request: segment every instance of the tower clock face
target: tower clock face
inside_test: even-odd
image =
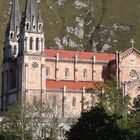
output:
[[[35,69],[39,67],[37,66],[39,66],[37,62],[32,62],[32,68]]]

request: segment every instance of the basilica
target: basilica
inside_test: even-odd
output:
[[[13,0],[11,9],[10,18],[8,23],[5,35],[5,39],[3,51],[3,57],[2,86],[2,109],[5,111],[6,107],[20,99],[24,103],[29,102],[33,102],[36,100],[40,100],[47,105],[49,104],[57,112],[59,116],[64,117],[77,117],[83,111],[88,107],[92,106],[98,101],[95,93],[86,92],[86,88],[94,87],[95,82],[103,82],[109,79],[110,75],[114,75],[116,78],[118,87],[122,88],[123,95],[129,95],[132,99],[140,94],[140,52],[134,48],[133,43],[131,48],[123,52],[116,51],[116,52],[111,54],[105,53],[84,52],[72,51],[54,50],[50,50],[46,49],[45,45],[45,41],[43,29],[43,22],[40,11],[38,9],[36,0],[26,0],[25,11],[21,17],[18,0]]]

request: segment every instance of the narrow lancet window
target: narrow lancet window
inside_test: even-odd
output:
[[[69,69],[67,68],[65,68],[65,78],[68,78],[69,76]]]
[[[28,32],[29,28],[29,23],[27,23],[26,25],[26,29]]]
[[[83,77],[86,78],[87,76],[87,69],[84,69],[83,72]]]
[[[50,73],[50,68],[48,66],[46,69],[46,77],[49,77]]]
[[[30,50],[34,49],[33,48],[33,39],[34,38],[30,37]]]
[[[39,50],[39,38],[36,38],[36,50]]]
[[[73,107],[76,107],[76,97],[73,97],[72,104]]]

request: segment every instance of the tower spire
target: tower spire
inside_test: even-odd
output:
[[[20,16],[19,4],[18,0],[12,0],[12,4],[10,16],[9,25],[9,34],[11,39],[14,39],[12,38],[17,37],[18,33],[19,35],[20,28],[21,14]]]
[[[37,6],[37,1],[35,0],[26,0],[25,15],[25,23],[27,26],[27,30],[34,31],[39,31],[40,24],[39,26],[40,23],[42,25],[43,24],[41,16]]]
[[[19,4],[18,0],[12,0],[11,10],[10,14],[10,18],[8,23],[5,35],[4,51],[4,61],[8,60],[9,58],[11,59],[12,57],[12,59],[16,57],[17,57],[18,53],[19,44],[18,43],[19,36],[20,30],[21,15],[20,14]]]

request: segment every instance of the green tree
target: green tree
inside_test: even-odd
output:
[[[134,99],[133,106],[134,110],[136,111],[140,111],[140,95],[139,95]]]
[[[93,87],[86,89],[86,92],[89,92],[97,95],[98,99],[98,100],[109,114],[114,114],[118,117],[123,116],[127,116],[127,113],[129,109],[128,107],[130,98],[128,95],[123,95],[122,90],[118,88],[117,89],[116,80],[112,79],[111,81],[108,81],[104,83],[105,82],[99,82],[95,83],[94,87]]]
[[[77,123],[71,127],[70,132],[69,130],[66,134],[66,138],[67,136],[68,140],[94,140],[92,139],[101,140],[122,140],[123,138],[123,134],[121,130],[119,128],[114,117],[107,114],[107,113],[104,108],[100,105],[98,105],[90,110],[82,113],[80,118],[79,118]]]
[[[48,105],[46,105],[43,103],[39,101],[36,101],[32,104],[24,104],[24,108],[20,103],[16,103],[11,106],[9,106],[3,117],[3,119],[1,123],[0,124],[0,133],[2,136],[3,137],[11,137],[6,139],[9,140],[17,140],[15,139],[22,140],[29,140],[33,139],[35,140],[50,139],[57,140],[60,129],[64,129],[62,128],[69,123],[69,119],[66,119],[65,122],[64,121],[62,125],[62,121],[64,120],[60,119],[60,118],[55,110]]]

